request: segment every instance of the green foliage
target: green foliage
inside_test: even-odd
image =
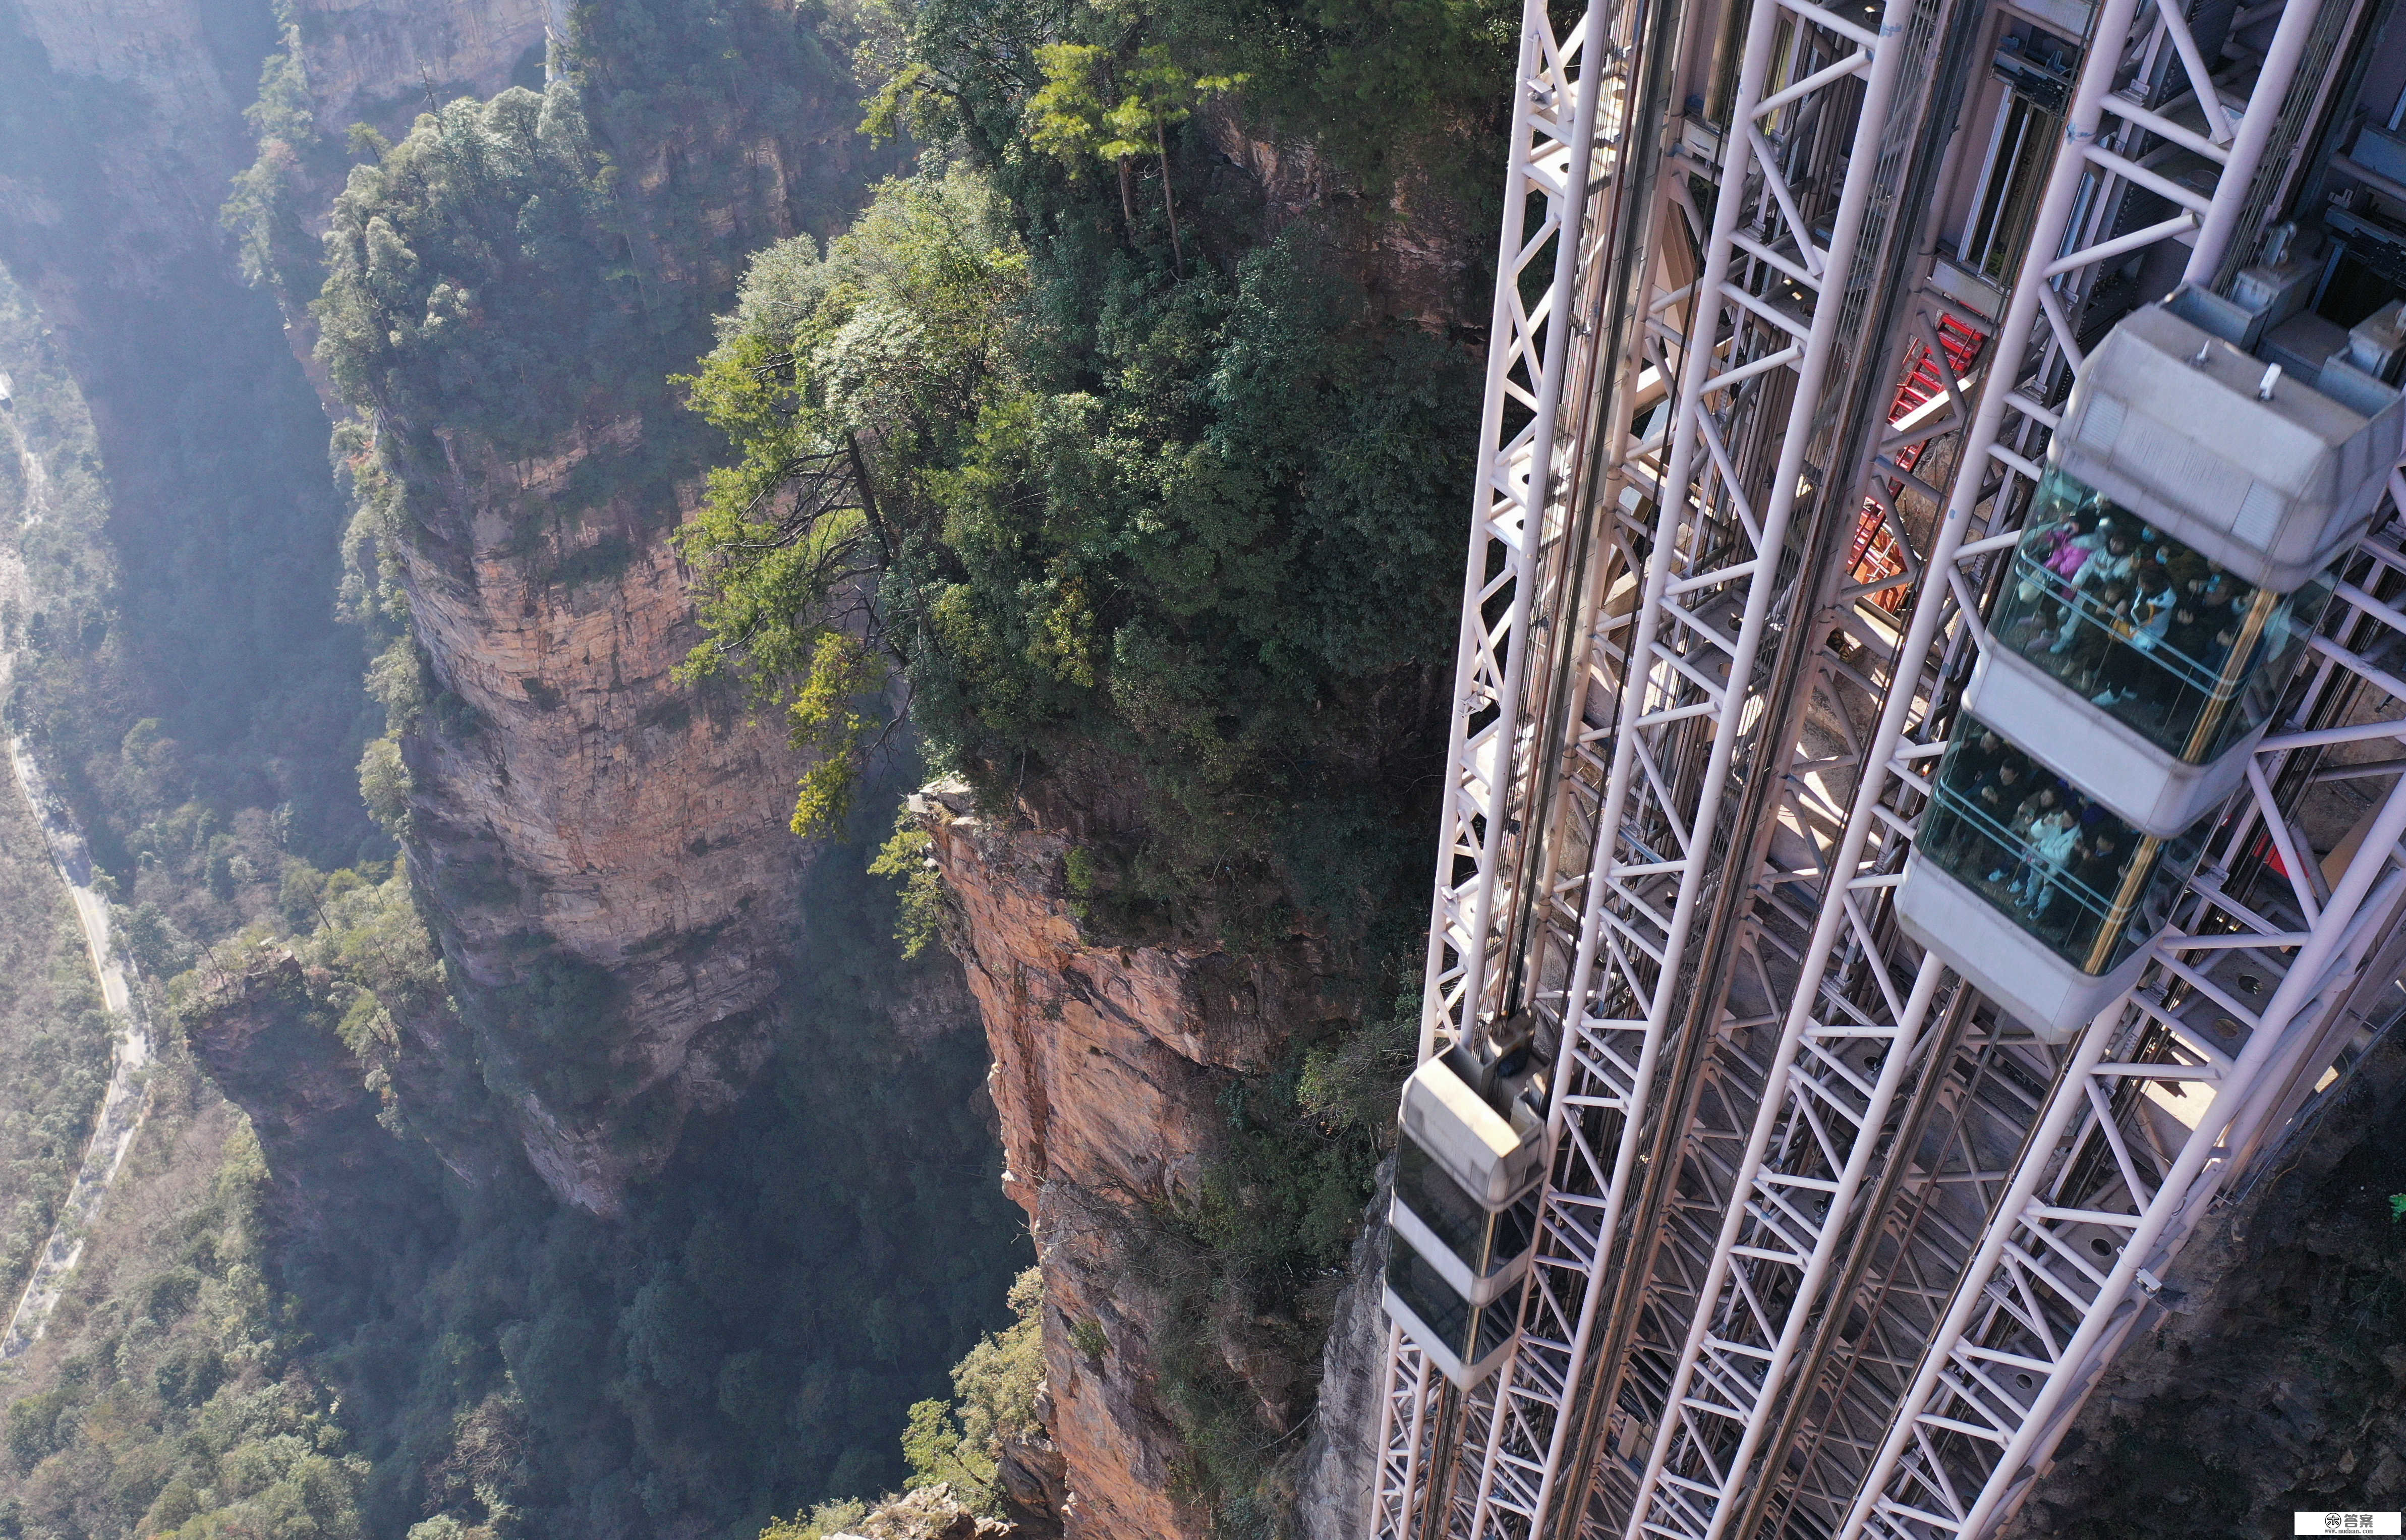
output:
[[[14,1302],[67,1195],[106,1080],[112,1026],[91,973],[79,930],[50,860],[42,834],[11,777],[0,789],[0,1193],[7,1196],[0,1217],[0,1296]]]
[[[1040,1269],[1029,1267],[1013,1280],[1008,1298],[1013,1320],[1004,1330],[985,1335],[953,1370],[956,1409],[967,1443],[992,1455],[1002,1441],[1027,1437],[1037,1432],[1036,1401],[1045,1375],[1041,1340],[1042,1281]]]
[[[1276,935],[1301,908],[1353,927],[1418,859],[1419,819],[1396,815],[1432,731],[1429,689],[1447,652],[1459,459],[1440,446],[1469,399],[1462,357],[1422,332],[1372,327],[1361,291],[1303,232],[1167,292],[1126,266],[1105,267],[1092,332],[1066,332],[1069,290],[1098,275],[1058,247],[1035,268],[994,220],[992,193],[958,170],[892,185],[824,261],[802,242],[764,252],[692,396],[743,452],[715,486],[712,509],[680,536],[704,580],[704,622],[770,691],[805,689],[828,593],[789,581],[798,562],[737,516],[770,500],[778,468],[850,433],[866,452],[882,525],[881,622],[911,685],[914,722],[941,760],[991,783],[1029,771],[1139,783],[1141,817],[1097,844],[1098,914],[1118,928],[1208,916],[1245,936]]]
[[[360,786],[362,799],[370,813],[386,832],[397,841],[406,833],[412,782],[396,737],[387,736],[372,740],[364,748],[360,764]]]
[[[818,1540],[846,1531],[858,1524],[868,1514],[867,1505],[858,1499],[846,1499],[819,1505],[811,1510],[807,1518],[798,1515],[791,1519],[772,1520],[760,1533],[757,1540]]]
[[[894,831],[867,869],[870,874],[889,879],[897,884],[897,915],[895,940],[900,943],[904,959],[915,959],[944,937],[953,915],[943,881],[932,858],[933,839],[922,829],[907,807],[897,810]]]
[[[1196,76],[1240,84],[1235,107],[1259,138],[1310,141],[1337,176],[1352,179],[1376,206],[1401,183],[1422,194],[1476,204],[1491,192],[1493,138],[1504,126],[1519,11],[1495,0],[1324,0],[1305,7],[1242,0],[1148,0],[1148,4],[1062,7],[1025,3],[998,6],[960,0],[888,0],[868,10],[857,68],[880,84],[871,103],[871,132],[908,131],[926,142],[964,141],[996,164],[1010,166],[1029,131],[1028,107],[1054,77],[1040,50],[1063,44],[1099,51],[1086,57],[1122,76],[1141,66],[1146,49],[1157,49]],[[1087,88],[1107,101],[1121,96],[1117,78]]]
[[[873,723],[856,709],[856,702],[878,684],[876,665],[866,650],[850,637],[830,629],[816,637],[810,668],[787,705],[789,741],[815,761],[801,778],[790,828],[797,836],[820,837],[837,827],[849,811]]]
[[[256,161],[234,178],[232,195],[221,208],[220,220],[236,238],[242,273],[249,282],[273,289],[286,304],[304,304],[315,295],[324,269],[318,241],[307,227],[307,216],[317,203],[316,187],[340,177],[341,156],[317,131],[298,28],[285,8],[280,44],[262,65],[259,95],[245,115],[260,148]],[[353,149],[366,148],[356,134],[367,125],[354,125]]]
[[[2393,1222],[2406,1221],[2406,1194],[2394,1194],[2389,1196],[2388,1203]]]
[[[679,376],[693,407],[739,443],[743,459],[711,473],[704,507],[676,536],[698,572],[702,618],[712,636],[684,666],[689,682],[740,669],[756,703],[783,706],[796,744],[816,756],[796,802],[795,831],[815,833],[842,815],[874,724],[855,704],[877,684],[876,664],[836,611],[891,553],[902,513],[927,501],[916,483],[875,473],[869,495],[837,496],[828,482],[853,478],[861,444],[933,446],[962,431],[1003,356],[1003,302],[1020,287],[1025,262],[979,180],[951,177],[888,184],[870,211],[822,255],[808,236],[784,243],[755,259],[719,346],[694,376]],[[887,631],[873,621],[865,629],[882,645]]]
[[[900,1444],[913,1487],[944,1482],[967,1487],[970,1491],[991,1498],[995,1470],[992,1461],[969,1443],[942,1401],[928,1399],[913,1405]]]
[[[484,104],[456,100],[374,163],[355,166],[331,214],[323,287],[312,306],[321,329],[319,351],[343,393],[404,434],[426,434],[437,424],[477,431],[515,456],[540,448],[609,379],[641,329],[641,304],[624,239],[606,229],[597,158],[573,84],[561,80],[543,94],[514,88]]]
[[[913,1405],[901,1443],[912,1488],[948,1483],[980,1502],[989,1512],[1001,1512],[996,1475],[1006,1443],[1039,1433],[1035,1405],[1044,1378],[1041,1335],[1042,1282],[1040,1269],[1029,1267],[1013,1283],[1008,1299],[1014,1316],[1011,1326],[983,1338],[953,1369],[954,1397],[950,1404],[931,1399]]]
[[[334,1418],[334,1398],[298,1357],[268,1281],[268,1175],[258,1143],[194,1081],[190,1066],[172,1060],[158,1070],[157,1107],[133,1161],[154,1171],[180,1160],[187,1189],[170,1211],[119,1215],[95,1237],[43,1345],[29,1361],[49,1387],[15,1396],[7,1407],[5,1517],[24,1535],[137,1534],[154,1540],[365,1540],[360,1500],[370,1471]]]
[[[854,580],[818,581],[795,521],[772,517],[808,457],[857,449],[870,494],[844,533],[879,570],[867,634],[895,660],[920,738],[998,814],[1023,798],[1078,811],[1080,837],[1061,873],[1073,913],[1106,940],[1186,939],[1244,952],[1306,942],[1383,1000],[1411,971],[1454,609],[1474,395],[1470,350],[1395,303],[1364,256],[1395,210],[1482,227],[1516,17],[1493,0],[1349,0],[1298,9],[1211,0],[1089,7],[896,0],[867,11],[859,67],[879,82],[869,126],[944,145],[826,252],[799,242],[763,251],[689,399],[735,445],[709,514],[686,530],[718,662],[740,660],[757,699],[786,699]],[[1229,1533],[1268,1533],[1280,1506],[1278,1439],[1210,1321],[1250,1321],[1308,1378],[1327,1320],[1326,1279],[1356,1234],[1417,1011],[1359,1010],[1267,1074],[1230,1085],[1227,1139],[1189,1209],[1162,1216],[1153,1269],[1178,1299],[1176,1339],[1155,1345],[1165,1402],[1191,1447],[1185,1483]],[[1361,201],[1273,216],[1216,166],[1228,124],[1260,139],[1302,141]],[[958,1427],[925,1414],[911,1436],[928,1465],[959,1459]],[[1010,281],[946,286],[933,308],[913,295],[963,270]],[[1082,1353],[1108,1351],[1097,1321],[1066,1323]],[[1460,310],[1475,315],[1483,276],[1469,273]]]
[[[1090,156],[1112,162],[1119,170],[1124,217],[1134,227],[1126,164],[1132,158],[1151,154],[1159,156],[1164,206],[1171,240],[1173,263],[1182,274],[1183,253],[1179,233],[1167,135],[1168,130],[1189,120],[1199,104],[1241,86],[1248,78],[1242,74],[1199,77],[1174,62],[1167,46],[1139,47],[1123,68],[1115,68],[1111,50],[1092,44],[1054,43],[1036,49],[1044,82],[1027,105],[1030,147],[1061,160],[1074,171]]]

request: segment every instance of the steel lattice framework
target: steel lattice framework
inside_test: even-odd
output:
[[[2406,736],[2406,685],[2375,661],[2406,633],[2397,504],[2405,476],[2346,571],[2314,652],[2135,990],[2065,1045],[2045,1046],[1899,934],[1888,911],[1980,630],[1980,601],[2028,504],[2102,277],[2137,253],[2181,241],[2189,282],[2225,284],[2261,233],[2348,0],[2271,0],[2240,15],[2240,65],[2210,68],[2180,5],[2102,0],[2018,267],[2000,307],[1973,309],[1934,282],[1921,210],[1945,162],[1980,0],[1742,0],[1722,132],[1696,131],[1669,107],[1681,56],[1712,21],[1672,0],[1598,0],[1566,35],[1534,0],[1525,12],[1422,1031],[1422,1056],[1515,1013],[1532,1013],[1553,1053],[1550,1172],[1518,1344],[1503,1371],[1465,1396],[1391,1333],[1371,1515],[1379,1537],[1975,1535],[2012,1511],[2221,1187],[2270,1145],[2367,1025],[2404,952],[2406,779],[2360,824],[2327,882],[2292,815],[2332,745]]]

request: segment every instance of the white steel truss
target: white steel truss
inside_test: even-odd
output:
[[[1576,433],[1567,433],[1564,404],[1573,377],[1593,363],[1592,335],[1576,349],[1574,308],[1599,234],[1587,205],[1608,174],[1610,143],[1599,146],[1598,115],[1621,56],[1606,36],[1610,3],[1595,6],[1566,35],[1557,32],[1544,0],[1526,0],[1514,85],[1510,149],[1465,576],[1418,1057],[1424,1060],[1497,1016],[1526,858],[1537,845],[1529,801],[1553,671],[1531,657],[1531,631],[1558,629],[1567,516]],[[1372,1486],[1372,1533],[1406,1534],[1427,1501],[1437,1454],[1450,1454],[1457,1411],[1426,1358],[1401,1332],[1391,1329]]]
[[[1511,148],[1461,621],[1420,1050],[1421,1058],[1463,1037],[1493,1006],[1502,982],[1516,862],[1523,849],[1524,801],[1539,713],[1525,696],[1531,681],[1529,639],[1550,557],[1561,551],[1564,510],[1559,486],[1564,388],[1571,365],[1572,311],[1594,165],[1596,117],[1604,75],[1586,56],[1593,13],[1559,38],[1541,0],[1526,0],[1514,100]],[[1523,292],[1539,276],[1544,280],[1533,302]]]
[[[1954,568],[1978,509],[2019,506],[2012,479],[2037,467],[1998,441],[2008,407],[2050,426],[2054,416],[2022,389],[2026,361],[2044,381],[2063,357],[2077,358],[2060,290],[2087,268],[2200,227],[2229,236],[2314,15],[2311,0],[2295,0],[2235,128],[2212,114],[2205,135],[2183,130],[2183,145],[2221,168],[2212,197],[2141,167],[2126,141],[2175,126],[2161,114],[2125,100],[2122,134],[2099,135],[2124,58],[2154,41],[2128,0],[2108,0],[2076,89],[2063,141],[1987,374],[1945,519],[1922,566],[1942,586],[1922,592],[1889,671],[1891,685],[1831,869],[1834,874],[1788,995],[1782,1029],[1762,1070],[1726,1077],[1743,1088],[1762,1087],[1741,1146],[1691,1139],[1691,1191],[1719,1198],[1709,1255],[1657,1273],[1657,1303],[1687,1318],[1667,1383],[1643,1408],[1655,1429],[1645,1469],[1619,1519],[1621,1533],[1716,1540],[1772,1477],[1762,1457],[1790,1410],[1790,1376],[1860,1217],[1858,1206],[1908,1067],[1919,1058],[1945,972],[1933,955],[1908,975],[1882,962],[1851,969],[1846,965],[1887,951],[1869,910],[1897,880],[1910,811],[1891,805],[1891,775],[1917,800],[1923,784],[1909,767],[1941,749],[1940,717],[1894,680],[1918,680],[1943,621],[1968,627],[1969,591]],[[2174,216],[2132,236],[2066,241],[2078,205],[2096,214],[2116,205],[2121,179],[2174,198]],[[2176,50],[2199,97],[2228,102],[2190,46]],[[2151,5],[2153,27],[2175,41],[2187,35],[2177,7]],[[1970,391],[1930,339],[1958,403]],[[2220,258],[2201,240],[2189,266],[2211,272]],[[1995,456],[2005,484],[1987,486],[1984,460]],[[2033,357],[2026,343],[2043,312],[2047,329]],[[1918,712],[1925,741],[1907,742],[1907,719]]]
[[[1372,1528],[1379,1536],[1489,1535],[1981,1534],[2012,1510],[2218,1185],[2282,1124],[2357,1023],[2406,903],[2406,794],[2392,792],[2343,874],[2325,889],[2275,791],[2292,758],[2335,742],[2406,733],[2385,717],[2308,723],[2307,706],[2354,681],[2406,710],[2406,686],[2368,660],[2406,618],[2366,589],[2406,562],[2388,534],[2370,536],[2295,718],[2257,750],[2249,787],[2136,992],[2065,1049],[2040,1046],[1901,941],[1886,913],[1978,626],[1976,594],[2027,499],[2079,348],[2078,318],[2104,272],[2169,239],[2189,244],[2188,279],[2210,283],[2263,210],[2251,195],[2294,77],[2329,50],[2315,0],[2244,12],[2252,68],[2210,70],[2176,4],[2104,0],[2019,275],[1982,357],[1960,367],[1940,329],[1987,333],[1988,320],[1925,289],[1904,340],[1942,389],[1878,433],[1865,487],[1896,564],[1843,574],[1826,617],[1843,637],[1793,688],[1878,702],[1875,728],[1835,707],[1828,751],[1762,740],[1764,642],[1815,576],[1780,571],[1797,508],[1830,473],[1831,358],[1865,317],[1844,303],[1874,192],[1893,194],[1896,83],[1919,6],[1894,0],[1875,29],[1805,0],[1755,0],[1700,277],[1650,270],[1676,238],[1648,245],[1640,318],[1594,414],[1564,413],[1585,377],[1560,317],[1597,329],[1601,229],[1585,205],[1613,169],[1620,125],[1661,108],[1578,63],[1590,35],[1625,59],[1635,21],[1601,5],[1558,48],[1539,5],[1528,7],[1464,635],[1422,1054],[1519,1006],[1553,1029],[1555,1159],[1520,1341],[1505,1371],[1465,1401],[1392,1334]],[[1697,918],[1757,849],[1728,811],[1749,756],[1782,776],[1776,799],[1752,805],[1795,832],[1750,888],[1750,926],[1729,957],[1748,974],[1686,1077],[1668,1061],[1693,995]],[[1812,181],[1813,115],[1845,115],[1844,184],[1834,204]],[[1587,437],[1605,524],[1592,560],[1568,537]],[[2275,904],[2229,876],[2270,848],[2295,891]],[[1633,1174],[1658,1121],[1691,1120],[1652,1172]],[[1552,284],[1524,311],[1522,276],[1550,255]],[[1901,629],[1874,601],[1913,596]],[[2178,1102],[2183,1137],[2166,1143],[2161,1109]],[[1541,168],[1579,163],[1585,187]]]

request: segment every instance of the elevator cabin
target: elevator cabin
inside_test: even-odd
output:
[[[1536,1241],[1539,1186],[1544,1173],[1546,1080],[1520,1029],[1507,1025],[1477,1048],[1461,1044],[1423,1063],[1404,1087],[1383,1296],[1388,1313],[1455,1385],[1468,1388],[1496,1369],[1508,1350]]]
[[[2399,392],[2336,355],[2310,382],[2243,349],[2243,330],[2212,296],[2186,290],[2126,317],[2080,370],[2012,558],[1987,606],[1982,644],[1896,904],[1904,929],[2044,1038],[2059,1041],[2130,988],[2199,858],[2217,811],[2238,786],[2333,592],[2335,564],[2364,532],[2401,444]]]

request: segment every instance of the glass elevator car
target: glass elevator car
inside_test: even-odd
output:
[[[1467,1388],[1498,1367],[1511,1342],[1536,1237],[1539,1186],[1544,1173],[1544,1081],[1530,1073],[1526,1048],[1481,1052],[1457,1047],[1424,1063],[1404,1087],[1384,1297],[1387,1312],[1456,1385]]]
[[[2144,963],[2146,943],[2169,922],[2171,904],[2198,864],[2212,814],[2170,840],[2137,827],[1975,717],[1962,715],[1941,764],[1896,902],[1899,922],[1906,931],[2046,1040],[2060,1040],[2127,990]]]
[[[2085,363],[2049,450],[2047,470],[1986,621],[1988,637],[1964,697],[1965,707],[2146,835],[2171,841],[2234,791],[2332,591],[2330,568],[2366,529],[2400,441],[2399,393],[2356,371],[2318,377],[2336,396],[2268,366],[2193,319],[2220,320],[2208,297],[2187,291],[2127,317]]]

